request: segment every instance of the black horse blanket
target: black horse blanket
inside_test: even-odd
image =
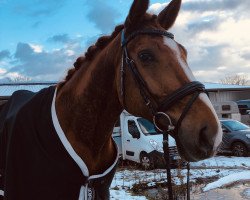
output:
[[[53,86],[36,93],[28,91],[19,91],[15,92],[3,108],[0,114],[0,190],[4,191],[4,199],[9,200],[81,200],[90,200],[88,199],[102,200],[109,199],[109,188],[114,175],[117,158],[113,165],[102,174],[91,176],[89,177],[88,169],[84,162],[75,152],[67,140],[59,124],[55,110],[55,100],[56,88]]]

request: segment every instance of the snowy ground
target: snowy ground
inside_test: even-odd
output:
[[[213,158],[191,164],[190,177],[190,181],[198,185],[196,189],[192,189],[191,195],[191,199],[200,199],[194,196],[203,193],[210,190],[214,190],[217,188],[225,187],[232,184],[236,182],[244,182],[250,180],[250,157],[243,158],[239,157],[230,157],[218,156]],[[112,183],[111,188],[111,199],[128,200],[143,200],[148,199],[146,196],[132,194],[133,193],[131,189],[135,189],[135,185],[141,185],[146,184],[148,187],[163,183],[166,181],[166,177],[165,170],[142,171],[131,167],[126,167],[128,168],[118,170]],[[180,178],[175,178],[174,180],[176,184],[184,184],[186,181],[186,170],[177,170],[173,169],[172,172],[173,176],[179,175]]]

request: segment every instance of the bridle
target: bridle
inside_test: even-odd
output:
[[[181,125],[182,121],[185,117],[190,108],[201,92],[206,92],[203,84],[197,81],[193,81],[186,84],[182,87],[178,89],[164,99],[160,104],[156,101],[154,96],[150,92],[146,83],[140,74],[135,64],[134,60],[130,58],[128,52],[127,48],[127,44],[138,35],[148,35],[161,36],[165,36],[169,38],[174,39],[174,35],[170,32],[154,29],[146,29],[142,30],[136,31],[129,35],[126,40],[124,29],[122,32],[122,40],[123,56],[121,68],[121,94],[123,101],[124,107],[126,107],[125,96],[125,92],[124,81],[125,77],[124,60],[127,65],[133,76],[136,82],[146,106],[148,107],[153,117],[153,121],[156,128],[161,132],[166,131],[171,132],[169,131],[177,130]],[[169,108],[190,94],[193,94],[193,97],[189,100],[180,117],[178,121],[176,126],[174,126],[170,117],[166,112]],[[168,126],[167,130],[162,130],[159,126],[157,122],[157,118],[158,116],[166,117],[169,122],[169,126]]]
[[[131,40],[140,35],[164,36],[169,38],[174,39],[174,35],[171,33],[166,31],[155,29],[149,29],[139,30],[132,33],[125,39],[125,31],[123,28],[121,36],[121,43],[123,52],[122,56],[121,73],[121,95],[124,107],[126,110],[125,91],[125,78],[126,76],[125,63],[131,72],[146,106],[148,107],[153,117],[153,122],[155,127],[157,131],[163,134],[163,141],[164,157],[166,161],[167,169],[169,199],[172,200],[173,196],[171,180],[170,163],[169,164],[170,158],[168,146],[168,134],[170,134],[177,140],[179,140],[178,131],[181,126],[183,120],[200,93],[206,93],[205,88],[203,84],[197,81],[193,81],[186,84],[182,87],[178,89],[164,99],[162,102],[158,103],[155,98],[151,93],[148,88],[147,84],[139,72],[133,59],[130,58],[127,48],[127,45]],[[165,112],[170,108],[185,97],[191,95],[192,95],[184,108],[182,113],[177,122],[176,125],[173,124],[170,116]],[[158,120],[165,118],[168,122],[167,128],[162,128]],[[187,165],[188,170],[187,189],[187,199],[190,199],[189,186],[189,162]]]

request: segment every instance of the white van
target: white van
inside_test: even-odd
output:
[[[124,111],[120,116],[120,120],[116,127],[114,128],[113,133],[113,137],[118,146],[119,151],[120,155],[123,160],[128,160],[133,161],[139,163],[146,168],[161,167],[165,166],[165,162],[163,156],[163,143],[162,145],[163,138],[162,134],[157,133],[155,129],[153,124],[149,121],[143,118],[133,116],[128,113]],[[181,160],[177,150],[176,144],[174,139],[169,135],[169,146],[170,152],[171,166],[176,166]]]

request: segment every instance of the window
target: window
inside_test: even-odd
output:
[[[239,110],[241,115],[246,115],[247,113],[248,108],[249,109],[247,105],[238,105]]]
[[[222,110],[225,111],[230,111],[231,110],[231,106],[229,105],[222,105]]]
[[[133,137],[134,135],[139,133],[139,131],[134,120],[129,120],[128,123],[128,131]]]
[[[232,120],[228,120],[230,121],[222,121],[222,124],[229,129],[233,131],[245,130],[250,128],[250,127],[238,121]]]
[[[222,118],[230,118],[231,115],[229,114],[222,114]]]
[[[145,134],[143,135],[153,135],[160,134],[162,133],[158,133],[155,129],[154,124],[149,121],[146,119],[142,118],[138,118],[138,122],[142,132]]]

